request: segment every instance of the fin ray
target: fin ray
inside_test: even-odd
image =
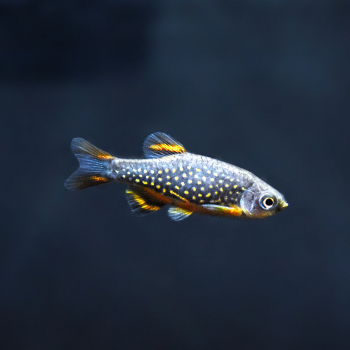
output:
[[[129,186],[126,191],[126,195],[127,201],[133,213],[139,216],[143,216],[150,213],[158,210],[167,204],[152,196],[151,194],[141,187],[135,186]]]
[[[168,210],[168,214],[171,219],[175,221],[180,221],[186,218],[192,214],[192,211],[191,211],[181,208],[175,206],[171,206]]]
[[[185,153],[186,151],[182,144],[181,144],[170,136],[164,133],[156,132],[156,133],[149,135],[146,139],[143,145],[143,150],[146,158],[158,158],[171,155]]]
[[[71,147],[72,151],[77,158],[80,166],[64,183],[65,187],[70,190],[75,190],[93,186],[112,181],[112,180],[108,175],[108,168],[109,164],[108,160],[115,158],[108,153],[101,150],[82,138],[75,138],[72,140]]]
[[[72,140],[71,146],[72,152],[76,155],[79,160],[79,155],[87,155],[98,158],[103,159],[111,159],[115,158],[108,153],[98,148],[89,142],[82,138],[77,137]]]

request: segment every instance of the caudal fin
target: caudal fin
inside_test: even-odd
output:
[[[110,171],[110,164],[114,157],[98,148],[82,138],[75,138],[72,140],[71,147],[72,151],[77,158],[80,164],[79,169],[72,174],[64,183],[65,187],[70,190],[76,190],[109,182],[113,180],[109,175]]]

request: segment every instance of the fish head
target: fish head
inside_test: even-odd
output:
[[[248,188],[244,192],[242,196],[240,201],[240,205],[246,217],[251,218],[263,218],[274,215],[289,206],[283,195],[275,189],[270,186],[259,179],[259,181],[254,183]]]

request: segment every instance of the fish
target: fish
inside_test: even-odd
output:
[[[286,208],[288,204],[283,195],[265,182],[250,172],[236,166],[208,157],[187,152],[183,145],[169,135],[160,132],[156,132],[148,136],[144,142],[143,149],[146,159],[126,159],[115,157],[91,144],[83,138],[73,138],[71,145],[72,151],[79,161],[80,167],[63,183],[68,190],[76,190],[111,182],[117,182],[127,185],[126,198],[132,212],[138,216],[142,216],[157,211],[168,204],[168,216],[175,221],[180,221],[188,217],[193,213],[224,217],[259,219],[269,217]]]

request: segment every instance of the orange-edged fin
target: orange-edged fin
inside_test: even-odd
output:
[[[107,160],[107,159],[111,159],[115,158],[108,153],[98,148],[89,142],[82,138],[75,138],[72,140],[71,147],[73,152],[78,158],[79,159],[78,155],[89,155],[89,156]]]
[[[78,170],[70,176],[65,182],[65,187],[70,190],[74,190],[81,189],[98,185],[112,181],[112,180],[106,178],[101,176],[97,176],[88,174],[88,175],[84,174],[79,170]]]
[[[175,221],[180,221],[186,218],[192,214],[192,211],[189,211],[185,209],[173,206],[171,206],[168,211],[168,214],[171,219]]]
[[[143,145],[144,155],[145,153],[146,158],[158,158],[178,154],[185,153],[186,151],[184,147],[178,142],[170,136],[164,133],[158,132],[148,136],[145,141]]]
[[[107,153],[101,150],[82,138],[73,138],[71,145],[71,149],[76,156],[80,164],[79,169],[70,176],[65,182],[65,186],[67,189],[74,190],[81,189],[109,182],[113,180],[110,176],[110,160],[114,158]]]
[[[126,191],[126,195],[127,201],[133,213],[138,216],[142,216],[147,214],[158,210],[162,207],[167,204],[167,203],[160,200],[151,194],[148,190],[141,187],[133,186],[129,186]]]
[[[241,216],[243,212],[243,211],[240,207],[236,206],[232,206],[228,207],[218,205],[208,204],[203,204],[202,207],[212,212],[212,215],[225,216]]]

